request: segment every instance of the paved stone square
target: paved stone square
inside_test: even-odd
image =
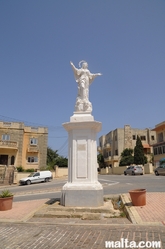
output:
[[[137,243],[141,241],[161,241],[161,249],[165,249],[165,224],[163,223],[164,219],[164,207],[165,193],[149,193],[147,196],[147,205],[142,207],[131,207],[133,217],[135,221],[140,221],[133,225],[127,218],[104,218],[100,220],[84,220],[73,218],[33,217],[34,213],[47,203],[47,199],[42,200],[28,201],[13,203],[13,207],[12,210],[4,211],[0,212],[0,249],[49,249],[79,249],[101,249],[105,248],[105,241],[120,241],[122,238],[131,241],[136,241]]]
[[[0,221],[8,221],[12,222],[17,221],[25,221],[30,218],[29,217],[33,216],[34,212],[41,208],[48,200],[49,199],[43,199],[39,200],[30,201],[18,202],[13,202],[13,206],[11,210],[3,211],[0,212]]]
[[[151,226],[127,225],[126,224],[122,225],[89,225],[91,224],[81,225],[77,224],[77,225],[62,225],[51,224],[53,225],[38,223],[26,223],[22,224],[16,223],[15,224],[9,223],[0,223],[0,249],[63,249],[104,249],[105,247],[105,241],[118,241],[122,238],[126,238],[130,241],[134,241],[138,242],[142,241],[161,241],[162,245],[161,249],[165,249],[165,226]]]
[[[156,222],[158,221],[164,224],[165,226],[165,194],[163,193],[157,192],[159,193],[147,193],[146,199],[147,203],[147,205],[142,207],[134,207],[140,216],[143,221],[146,222]]]

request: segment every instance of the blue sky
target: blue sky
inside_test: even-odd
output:
[[[102,130],[98,135],[98,137],[112,130],[123,127],[127,124],[134,128],[153,128],[157,124],[165,120],[164,112],[165,102],[165,0],[156,0],[71,0],[0,0],[0,82],[1,86],[0,109],[0,120],[15,121],[22,121],[31,126],[47,126],[49,130],[49,136],[48,145],[53,149],[57,149],[60,155],[67,156],[67,133],[62,126],[62,123],[68,122],[73,113],[77,94],[77,87],[70,64],[71,60],[77,68],[79,61],[86,60],[92,73],[102,73],[103,75],[95,79],[90,88],[90,100],[93,106],[93,115],[96,120],[102,122]]]

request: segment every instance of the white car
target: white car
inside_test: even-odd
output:
[[[142,175],[143,175],[143,170],[141,166],[130,166],[124,171],[124,175],[128,175],[126,174],[133,175],[139,175],[137,174]]]
[[[20,179],[19,183],[21,184],[19,185],[23,185],[25,184],[30,185],[32,183],[44,182],[48,182],[51,178],[52,180],[52,173],[49,171],[43,171],[39,172],[31,173],[28,177]]]

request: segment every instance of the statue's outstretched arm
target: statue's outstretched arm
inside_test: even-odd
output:
[[[77,74],[78,69],[74,66],[74,64],[70,61],[71,66],[75,74]]]
[[[81,74],[81,70],[76,68],[72,62],[70,60],[70,63],[72,67],[76,81],[79,79],[77,77]]]
[[[95,77],[103,75],[101,73],[97,73],[92,75],[96,76]]]
[[[94,79],[98,76],[99,76],[103,75],[101,73],[97,73],[95,74],[90,74],[89,79],[90,77],[90,85],[92,83]]]

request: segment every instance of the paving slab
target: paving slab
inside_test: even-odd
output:
[[[132,207],[130,198],[128,194],[121,195],[124,200],[125,198],[126,207],[129,211],[131,222],[126,218],[109,218],[103,217],[99,220],[95,218],[94,220],[77,218],[78,217],[63,218],[51,217],[36,217],[33,215],[47,207],[50,200],[46,199],[32,201],[14,202],[11,210],[0,212],[0,249],[15,249],[34,248],[39,249],[44,248],[55,249],[53,248],[62,249],[84,249],[100,249],[105,248],[105,241],[119,241],[123,238],[126,238],[130,241],[136,241],[137,243],[141,241],[149,241],[147,242],[157,241],[161,241],[161,249],[165,249],[165,193],[147,193],[147,205],[140,207]],[[49,211],[53,211],[53,203],[50,209]],[[58,208],[54,207],[56,211],[59,212]],[[92,213],[95,215],[102,213]],[[78,214],[80,212],[74,212]]]
[[[122,194],[121,196],[123,203],[126,207],[126,210],[128,217],[133,224],[137,224],[154,225],[165,225],[165,193],[155,192],[153,193],[146,193],[146,205],[144,206],[132,206],[131,200],[129,194]]]
[[[13,209],[6,211],[0,211],[0,222],[6,221],[10,222],[21,221],[28,221],[31,217],[35,216],[39,221],[39,217],[45,218],[49,217],[54,218],[58,218],[58,224],[61,218],[68,218],[72,219],[76,218],[80,221],[81,217],[85,221],[87,217],[92,220],[94,220],[94,217],[89,218],[91,213],[99,213],[102,215],[97,215],[97,220],[99,216],[101,224],[106,224],[109,219],[108,223],[115,223],[113,219],[107,217],[117,217],[117,215],[114,215],[114,211],[112,207],[112,203],[106,203],[107,206],[92,209],[84,208],[79,209],[62,207],[52,202],[52,205],[47,205],[53,200],[46,199],[42,199],[44,200],[40,200],[17,202],[13,202]],[[132,206],[129,194],[122,194],[121,196],[124,201],[129,221],[134,224],[148,225],[152,225],[165,226],[165,193],[161,193],[147,193],[147,203],[145,206],[139,207]],[[85,214],[85,211],[87,215],[82,217],[81,213]],[[121,221],[121,225],[123,222],[121,217],[118,222]],[[55,215],[55,209],[57,215]]]
[[[165,227],[161,226],[146,226],[129,224],[129,225],[124,224],[114,225],[106,225],[100,226],[99,224],[93,225],[88,224],[84,225],[64,224],[58,225],[35,223],[20,223],[22,224],[14,223],[2,223],[0,226],[0,249],[43,249],[106,249],[105,245],[106,241],[120,242],[122,238],[123,239],[127,239],[130,243],[130,241],[134,241],[138,243],[142,241],[147,242],[157,241],[161,243],[161,249],[165,249]],[[142,247],[145,248],[156,248],[154,247]],[[122,247],[112,247],[115,248],[124,248]]]
[[[48,199],[43,199],[41,200],[37,200],[18,202],[13,202],[13,205],[11,210],[4,211],[0,211],[0,222],[11,222],[26,221],[32,217],[37,210],[44,206]]]

